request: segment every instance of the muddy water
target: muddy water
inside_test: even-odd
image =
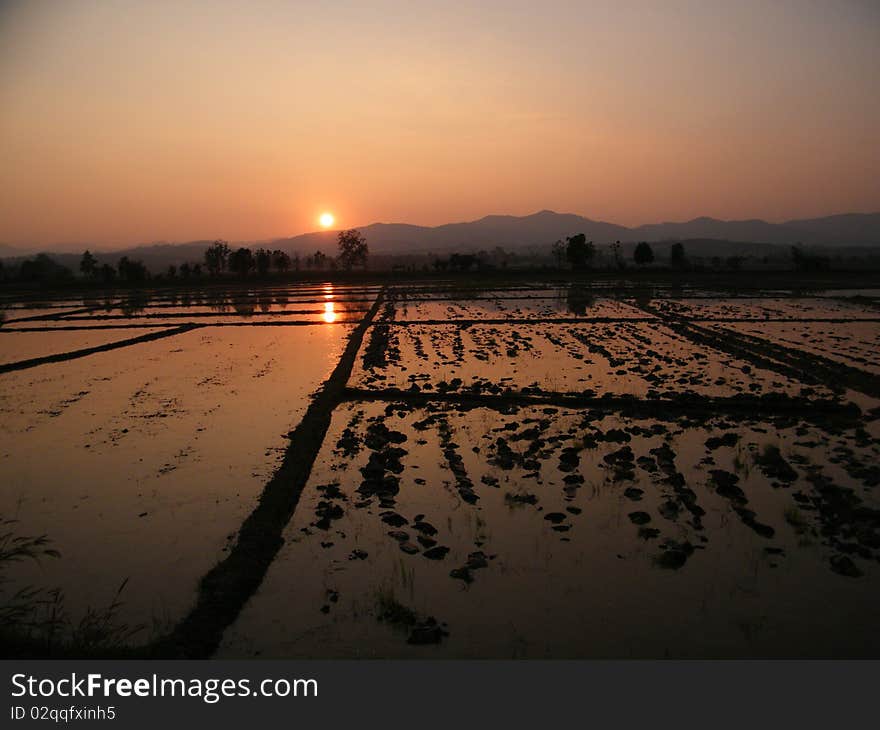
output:
[[[121,581],[129,579],[123,598],[126,621],[166,624],[176,621],[193,600],[197,581],[222,555],[273,472],[286,445],[285,434],[298,422],[308,403],[308,397],[332,370],[345,342],[349,326],[337,324],[305,328],[203,328],[158,341],[0,376],[0,514],[18,519],[23,534],[48,534],[63,558],[22,565],[12,573],[20,581],[64,588],[68,608],[75,613],[107,604]],[[0,344],[25,334],[5,334]],[[43,333],[50,342],[59,333]]]
[[[577,297],[551,296],[541,292],[515,295],[511,294],[493,296],[489,294],[466,301],[458,301],[450,297],[428,299],[421,297],[408,297],[400,300],[394,313],[397,319],[418,321],[427,320],[485,319],[509,319],[513,320],[563,317],[630,319],[652,318],[653,316],[624,301],[589,296]]]
[[[530,408],[506,415],[491,410],[415,409],[352,404],[338,412],[311,483],[286,534],[286,544],[260,590],[228,633],[219,653],[224,656],[433,656],[498,657],[791,656],[878,651],[873,626],[877,603],[876,582],[844,579],[829,568],[829,550],[813,532],[821,528],[808,511],[797,512],[797,485],[768,478],[754,460],[768,445],[779,447],[785,459],[803,462],[803,474],[814,468],[868,500],[872,496],[839,465],[814,466],[812,459],[842,443],[853,448],[852,439],[834,438],[804,423],[783,428],[752,421],[700,423],[630,419],[558,409]],[[373,451],[365,443],[371,425],[378,424],[406,436],[397,492],[380,498],[364,488],[362,471]],[[435,617],[449,633],[436,646],[409,645],[409,629],[379,619],[389,596],[422,617]],[[734,474],[754,516],[742,517],[712,481],[713,469]],[[452,443],[477,500],[467,498],[445,452]],[[682,499],[660,463],[668,449],[676,472],[686,476],[678,491],[692,490],[694,497]],[[633,461],[623,470],[608,455],[630,447]],[[737,433],[737,443],[707,449],[707,439]],[[344,429],[355,431],[359,452],[350,456]],[[499,458],[499,437],[508,444],[513,460]],[[561,456],[570,447],[578,447],[577,463]],[[449,550],[438,559],[428,552],[438,546]],[[876,445],[862,454],[877,461]],[[451,573],[471,565],[464,578]]]
[[[876,656],[880,650],[873,621],[880,604],[880,532],[876,305],[845,290],[805,297],[782,291],[751,298],[686,288],[642,290],[625,282],[563,288],[538,282],[488,290],[430,283],[388,287],[379,316],[367,331],[342,398],[268,574],[224,635],[218,656],[451,657]],[[73,615],[106,603],[125,578],[122,619],[152,625],[137,642],[168,632],[194,604],[199,580],[236,545],[237,532],[280,464],[289,431],[302,421],[311,396],[328,376],[380,288],[319,285],[124,293],[5,304],[7,320],[0,335],[0,365],[54,355],[74,358],[0,374],[0,513],[26,535],[48,534],[63,557],[5,571],[15,585],[60,586]],[[165,331],[169,337],[85,355],[75,352]]]
[[[693,318],[709,318],[758,319],[775,318],[793,320],[804,318],[855,319],[877,319],[878,311],[859,302],[835,301],[818,297],[808,298],[757,298],[720,300],[716,298],[707,299],[693,298],[678,301],[667,299],[654,302],[662,312]]]
[[[94,347],[152,333],[161,332],[164,328],[125,329],[84,331],[30,332],[16,332],[8,327],[0,330],[0,364],[9,363]]]
[[[837,324],[815,323],[786,323],[738,324],[724,325],[736,331],[752,335],[762,336],[785,346],[817,354],[843,364],[863,369],[874,374],[880,374],[880,322],[847,322],[844,327]]]
[[[711,396],[729,396],[741,393],[781,392],[797,396],[805,385],[793,378],[757,367],[744,360],[691,342],[663,325],[623,322],[569,325],[554,324],[486,325],[473,324],[465,328],[448,325],[426,325],[390,326],[388,364],[382,369],[361,366],[352,379],[359,387],[414,389],[425,391],[449,390],[452,381],[460,381],[452,390],[500,393],[508,389],[540,391],[660,397],[685,391]],[[830,397],[828,388],[817,387],[812,391]]]

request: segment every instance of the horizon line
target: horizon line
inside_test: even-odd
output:
[[[864,212],[856,211],[849,211],[797,218],[787,218],[777,221],[760,218],[719,218],[703,215],[685,220],[662,220],[629,226],[577,213],[564,213],[548,208],[544,208],[534,212],[522,215],[499,213],[490,213],[474,219],[427,225],[417,223],[376,221],[351,227],[342,227],[329,230],[310,230],[298,233],[261,238],[252,238],[228,239],[220,237],[207,237],[171,240],[159,239],[128,244],[106,244],[106,251],[123,250],[151,246],[174,246],[200,242],[222,240],[232,244],[254,244],[275,242],[304,236],[337,234],[344,230],[355,230],[380,225],[389,226],[398,225],[426,229],[433,229],[455,225],[466,225],[480,222],[488,218],[503,218],[524,219],[547,213],[559,216],[574,216],[596,224],[611,225],[630,230],[636,230],[645,226],[678,225],[691,223],[702,220],[708,220],[720,223],[762,223],[772,225],[783,225],[797,221],[807,221],[835,217],[880,215],[880,210]],[[38,253],[60,253],[57,251],[37,250],[41,247],[59,246],[64,248],[87,246],[100,252],[104,245],[77,241],[31,244],[15,243],[0,240],[0,245],[12,248],[25,248]]]

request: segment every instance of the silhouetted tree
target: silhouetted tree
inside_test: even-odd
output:
[[[561,240],[557,240],[552,246],[552,254],[556,263],[557,268],[562,268],[564,262],[566,258],[566,245]]]
[[[621,242],[617,239],[611,246],[612,253],[615,261],[615,263],[618,269],[625,269],[625,263],[623,260],[621,253]]]
[[[369,251],[365,237],[356,228],[339,232],[337,244],[339,248],[338,260],[345,270],[350,270],[355,266],[366,266],[367,259]]]
[[[117,268],[120,279],[129,282],[141,282],[147,279],[147,270],[142,261],[134,260],[129,259],[127,256],[122,256],[118,263]]]
[[[272,252],[272,261],[274,266],[280,273],[284,274],[290,269],[292,261],[289,254],[282,250],[276,250]]]
[[[586,242],[585,234],[581,233],[567,238],[566,255],[567,259],[574,269],[578,270],[586,268],[592,261],[595,255],[595,248],[593,242]]]
[[[94,278],[98,267],[97,260],[87,249],[83,254],[80,263],[80,270],[83,275],[88,278]]]
[[[650,245],[646,242],[640,242],[635,248],[633,256],[635,263],[640,266],[654,262],[654,254]]]
[[[684,267],[686,260],[685,252],[683,244],[680,242],[676,242],[671,246],[670,253],[670,263],[673,267],[678,268]]]
[[[507,268],[508,264],[514,256],[514,254],[507,252],[502,246],[497,246],[484,257],[492,266],[497,266],[503,268]]]
[[[822,270],[830,268],[830,261],[827,257],[809,254],[805,251],[798,244],[791,247],[791,251],[792,261],[796,270],[801,271],[811,271]]]
[[[19,269],[19,278],[26,281],[39,281],[43,282],[64,280],[72,277],[72,272],[66,267],[60,264],[44,253],[38,254],[34,259],[28,259],[22,262]]]
[[[462,254],[454,253],[449,257],[448,264],[450,269],[465,272],[470,270],[474,265],[478,263],[478,257],[472,254]]]
[[[195,263],[192,268],[192,275],[196,278],[200,278],[202,274],[202,267],[200,263]]]
[[[175,279],[177,276],[177,267],[172,264],[168,266],[166,272],[166,276],[170,279]]]
[[[205,265],[210,275],[214,276],[218,275],[227,268],[230,251],[228,244],[224,241],[220,240],[215,240],[205,252],[204,257]]]
[[[311,256],[307,256],[305,262],[307,268],[314,268],[320,270],[324,269],[329,256],[318,250]]]
[[[189,279],[192,273],[192,266],[187,262],[185,262],[180,265],[179,271],[181,278],[185,280]]]
[[[111,264],[105,263],[100,267],[99,272],[101,279],[104,283],[111,283],[115,278],[117,273],[115,269]]]
[[[246,278],[249,273],[255,268],[256,262],[250,248],[241,247],[229,255],[228,260],[228,266],[229,270],[240,275],[242,278]]]
[[[270,268],[272,261],[272,256],[271,252],[264,248],[258,248],[254,255],[257,272],[261,276],[266,276]]]

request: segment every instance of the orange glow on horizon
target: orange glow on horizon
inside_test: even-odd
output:
[[[629,226],[695,218],[786,220],[876,209],[880,194],[880,97],[876,90],[878,3],[757,3],[662,3],[566,2],[510,5],[499,0],[465,4],[403,2],[390,24],[368,3],[312,4],[231,0],[210,5],[187,0],[169,3],[68,1],[0,4],[0,244],[28,249],[105,251],[154,242],[257,241],[384,222],[432,226],[478,219],[489,214],[526,215],[547,208]]]

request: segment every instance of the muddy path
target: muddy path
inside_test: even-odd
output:
[[[807,399],[778,394],[756,396],[744,394],[727,397],[708,397],[684,394],[672,399],[652,400],[625,395],[593,397],[575,393],[542,392],[537,394],[512,392],[499,395],[489,395],[462,390],[457,392],[437,393],[414,392],[392,388],[384,389],[347,387],[345,391],[345,399],[355,401],[384,401],[405,403],[415,406],[424,406],[434,403],[448,403],[477,407],[485,407],[503,411],[512,406],[531,406],[542,405],[572,407],[639,417],[683,415],[698,419],[716,417],[720,414],[753,414],[771,418],[778,417],[805,421],[834,422],[839,425],[851,427],[860,423],[862,413],[856,405],[835,400]]]
[[[195,329],[199,326],[190,324],[170,328],[159,332],[155,332],[87,348],[49,355],[0,365],[0,374],[26,369],[42,365],[72,360],[98,353],[127,347],[178,335]]]
[[[365,334],[384,301],[381,291],[364,318],[351,334],[346,347],[334,370],[314,397],[299,425],[289,435],[289,443],[280,466],[261,494],[258,505],[241,526],[236,543],[226,558],[200,580],[197,604],[170,634],[154,643],[151,650],[154,655],[181,658],[207,658],[216,650],[227,627],[233,623],[244,605],[259,587],[267,570],[284,542],[282,534],[295,509],[325,438],[335,408],[343,401],[345,389]]]
[[[711,347],[747,361],[758,367],[764,368],[809,384],[821,384],[838,391],[842,388],[849,388],[874,398],[880,397],[880,377],[866,371],[834,361],[816,354],[774,343],[768,339],[736,332],[726,328],[719,327],[711,329],[696,322],[701,321],[740,323],[750,321],[745,319],[725,319],[697,320],[666,313],[648,304],[636,302],[641,309],[660,318],[664,325],[695,343]],[[805,317],[797,322],[823,322],[826,320]],[[843,324],[861,320],[835,319],[835,323]],[[786,321],[770,318],[759,320],[763,322]]]

